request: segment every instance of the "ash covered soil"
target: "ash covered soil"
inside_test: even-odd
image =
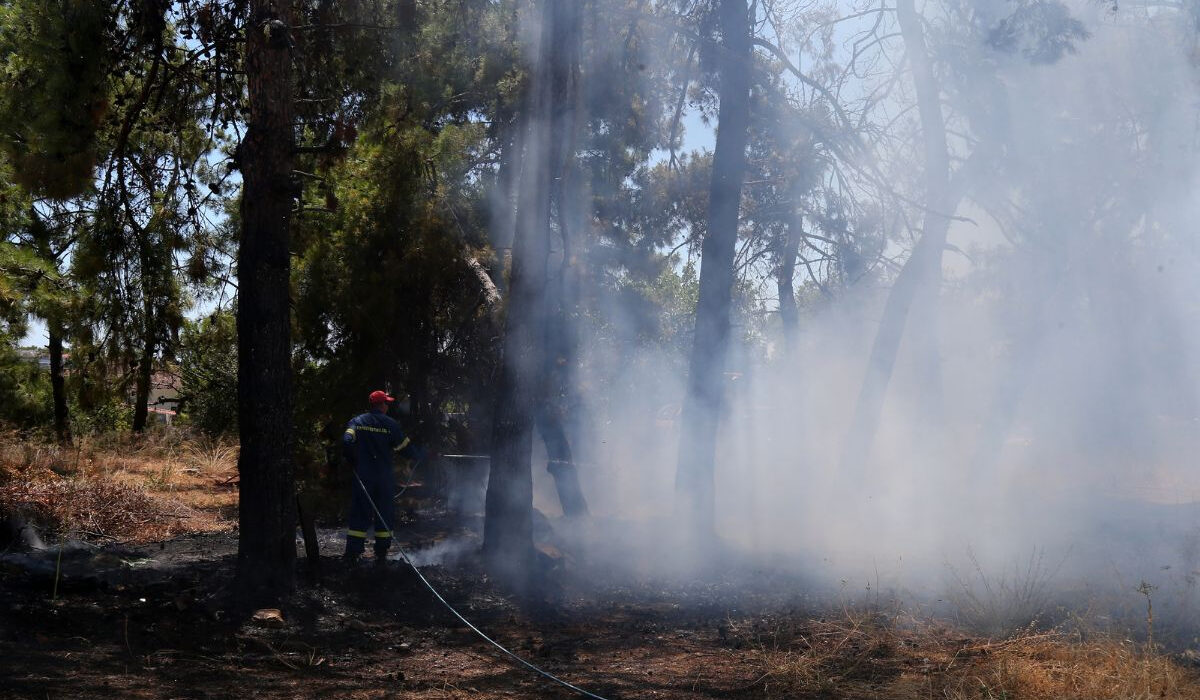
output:
[[[1130,697],[1131,682],[1143,697],[1200,697],[1200,679],[1189,659],[1142,654],[1111,643],[1090,646],[1031,631],[1002,641],[973,637],[942,624],[830,601],[796,576],[743,568],[717,568],[692,581],[643,578],[582,565],[571,553],[543,546],[537,589],[518,598],[492,580],[477,557],[477,524],[435,508],[407,514],[396,534],[436,588],[469,619],[510,650],[552,673],[606,698],[913,697]],[[0,556],[0,680],[0,696],[18,698],[160,697],[533,698],[577,697],[504,657],[452,617],[401,561],[346,569],[340,560],[341,538],[333,528],[320,528],[322,577],[312,583],[300,548],[300,588],[278,618],[254,620],[228,606],[236,548],[236,532],[193,534],[143,546],[77,544],[37,553]],[[1088,673],[1122,681],[1104,687]]]

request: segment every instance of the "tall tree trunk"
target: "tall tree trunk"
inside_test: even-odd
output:
[[[507,277],[511,270],[512,254],[512,247],[515,236],[516,218],[516,200],[519,196],[522,158],[521,147],[523,140],[519,135],[510,134],[505,137],[501,152],[495,190],[492,194],[492,208],[496,213],[491,230],[491,243],[496,252],[497,273],[494,279],[499,291],[506,291],[509,283]],[[508,131],[518,131],[514,128]]]
[[[135,385],[134,411],[132,431],[136,433],[143,432],[147,423],[149,398],[153,373],[153,361],[155,350],[154,325],[154,315],[151,285],[145,281],[149,271],[149,256],[145,254],[146,241],[142,241],[143,252],[141,259],[143,281],[143,348],[139,360]]]
[[[134,401],[134,412],[132,426],[132,432],[139,433],[144,431],[148,421],[148,407],[153,371],[153,355],[152,342],[148,339],[138,362],[137,375],[135,382]]]
[[[779,267],[777,271],[777,286],[779,309],[785,348],[789,352],[794,350],[793,344],[798,325],[798,313],[795,299],[794,278],[795,266],[803,233],[803,216],[798,212],[794,212],[788,226],[780,255]]]
[[[273,0],[252,0],[246,31],[246,67],[249,110],[248,129],[239,153],[244,182],[241,238],[238,256],[239,292],[237,314],[239,364],[238,391],[240,454],[239,543],[237,565],[238,588],[245,602],[256,605],[281,599],[294,588],[295,520],[293,489],[293,404],[289,302],[290,247],[290,219],[293,197],[292,174],[293,142],[291,46],[287,16],[279,13]]]
[[[61,444],[68,444],[72,443],[64,375],[64,333],[62,319],[54,310],[44,313],[47,327],[54,421],[56,437]],[[30,206],[30,214],[33,221],[34,242],[38,256],[54,266],[55,271],[59,268],[62,251],[54,252],[51,240],[51,231],[38,213],[36,207]]]
[[[565,425],[570,418],[569,409],[576,403],[575,370],[578,354],[575,320],[578,301],[577,286],[572,278],[576,267],[569,265],[570,246],[568,242],[569,228],[564,221],[564,204],[560,195],[557,208],[563,240],[563,263],[558,272],[559,278],[553,286],[553,298],[547,301],[548,311],[535,423],[544,444],[548,460],[547,469],[553,477],[564,515],[571,517],[588,516],[589,510],[578,478],[578,469]]]
[[[897,0],[897,16],[912,72],[924,140],[925,162],[925,197],[924,230],[908,260],[897,277],[886,302],[881,323],[874,342],[854,415],[842,449],[841,471],[849,476],[861,475],[869,458],[909,312],[916,298],[920,297],[927,307],[936,304],[941,276],[941,262],[950,220],[958,200],[951,187],[945,125],[940,105],[940,93],[928,54],[921,17],[916,13],[913,0]],[[936,344],[927,341],[918,362],[925,376],[925,381],[934,383],[924,391],[939,393],[940,375]],[[923,310],[930,325],[935,323],[936,309]]]
[[[430,379],[435,373],[430,360],[437,355],[436,341],[429,323],[422,321],[414,325],[412,334],[408,342],[413,351],[408,362],[408,384],[401,387],[409,394],[410,400],[409,408],[410,414],[409,419],[413,440],[419,444],[427,444],[435,436],[439,422],[438,405]]]
[[[746,0],[722,0],[717,10],[722,39],[718,52],[719,78],[719,112],[705,235],[702,246],[702,262],[694,339],[691,355],[687,397],[684,403],[676,485],[680,513],[689,520],[686,531],[698,537],[713,531],[715,512],[714,474],[717,428],[724,401],[724,369],[730,334],[735,252],[750,112],[749,97],[751,74],[751,28]]]
[[[575,260],[580,237],[578,231],[587,219],[590,203],[571,157],[575,151],[580,119],[580,59],[582,11],[572,6],[556,30],[562,37],[562,50],[556,57],[567,69],[555,78],[556,114],[552,124],[550,157],[552,166],[551,205],[561,244],[561,262],[551,284],[547,299],[548,317],[544,341],[542,374],[535,423],[544,443],[548,459],[547,469],[553,477],[564,515],[571,517],[587,516],[589,511],[578,477],[578,469],[565,425],[570,419],[570,409],[576,402],[575,372],[578,359],[579,266]]]
[[[1039,311],[1020,328],[1013,339],[1011,354],[999,366],[994,390],[987,413],[978,430],[966,481],[969,486],[981,486],[994,477],[997,465],[1017,414],[1018,408],[1033,371],[1047,326],[1044,311]],[[1054,301],[1051,297],[1044,308],[1052,308]]]
[[[547,310],[546,295],[550,249],[550,206],[552,174],[556,172],[554,138],[565,116],[561,95],[570,81],[571,63],[564,59],[576,46],[579,8],[576,3],[546,0],[542,3],[540,44],[525,119],[523,168],[520,179],[503,351],[494,416],[492,452],[485,506],[484,550],[493,560],[504,565],[512,576],[526,573],[532,552],[532,434],[535,402],[539,391],[538,377],[543,368]]]
[[[56,319],[48,319],[47,323],[50,366],[50,376],[53,398],[55,432],[58,442],[69,445],[72,441],[63,369],[64,361],[62,324]]]

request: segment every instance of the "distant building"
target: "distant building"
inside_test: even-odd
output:
[[[44,358],[47,368],[49,365],[49,354],[44,350],[36,348],[27,348],[23,347],[17,349],[18,358],[23,361],[32,364],[37,363],[40,367]]]
[[[50,367],[50,357],[49,353],[46,349],[38,348],[19,348],[17,351],[19,359],[33,364],[35,362],[42,371],[49,371]],[[63,354],[64,367],[67,366],[70,355],[68,352]]]
[[[182,389],[182,379],[175,371],[157,370],[151,376],[150,392],[148,400],[148,412],[162,423],[170,425],[177,414],[180,402],[180,396]]]
[[[165,424],[171,424],[178,412],[182,387],[182,379],[176,371],[168,369],[158,369],[152,373],[148,405],[148,411],[152,420]],[[36,364],[40,370],[49,372],[50,366],[50,356],[48,350],[41,348],[18,348],[17,352],[20,359],[31,364]],[[70,353],[63,353],[64,374],[71,375]],[[127,400],[132,404],[134,400],[132,388]]]

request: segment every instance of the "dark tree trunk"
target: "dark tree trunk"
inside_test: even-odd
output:
[[[578,171],[572,164],[579,119],[580,74],[579,57],[581,13],[577,9],[564,19],[557,31],[564,35],[564,49],[556,58],[568,68],[555,89],[557,113],[552,125],[550,155],[554,176],[551,181],[551,205],[561,247],[561,262],[551,283],[547,301],[548,314],[536,425],[545,445],[548,458],[547,469],[554,479],[563,514],[570,517],[585,517],[590,513],[579,481],[578,468],[565,425],[570,419],[571,407],[578,405],[575,373],[578,356],[578,318],[580,298],[580,267],[575,261],[577,247],[580,243],[577,231],[587,219],[588,198],[581,184]]]
[[[240,453],[239,544],[237,566],[238,588],[244,603],[256,605],[279,600],[294,588],[295,520],[293,485],[293,404],[289,307],[290,239],[289,221],[293,199],[291,180],[293,145],[291,46],[287,16],[278,13],[272,0],[252,0],[246,32],[246,67],[249,111],[248,128],[239,153],[243,177],[242,228],[238,259],[239,295],[237,313],[239,365],[238,394]]]
[[[694,342],[690,360],[687,398],[684,405],[676,485],[681,515],[689,519],[688,530],[698,537],[713,530],[715,510],[714,477],[717,428],[724,401],[724,370],[730,332],[735,250],[748,135],[751,43],[749,14],[745,0],[721,0],[718,10],[722,41],[717,53],[719,68],[719,112],[706,229],[702,246],[702,260]]]
[[[63,444],[70,444],[72,440],[65,386],[63,362],[63,331],[60,323],[54,319],[48,319],[47,323],[48,335],[48,347],[50,359],[50,376],[53,398],[55,429],[57,440]]]
[[[138,362],[137,375],[135,383],[134,402],[134,412],[132,426],[133,432],[138,433],[143,432],[147,424],[148,416],[148,407],[153,371],[153,349],[148,338],[147,343]]]
[[[1031,365],[1036,361],[1040,348],[1042,327],[1039,319],[1022,329],[1018,337],[1014,340],[1011,354],[997,372],[996,386],[986,415],[978,430],[967,480],[970,486],[978,486],[992,479],[1019,407],[1031,374]]]
[[[799,251],[800,242],[803,238],[802,215],[796,212],[790,220],[783,244],[777,276],[777,287],[779,302],[779,309],[785,348],[789,351],[793,350],[794,337],[798,327],[798,313],[795,299],[794,278],[795,266]]]
[[[409,417],[412,428],[411,433],[413,440],[419,444],[428,444],[435,436],[439,422],[439,406],[431,386],[430,378],[436,375],[430,359],[436,357],[436,339],[432,337],[429,323],[422,322],[416,325],[414,334],[407,341],[414,351],[408,364],[409,370],[407,387],[397,384],[393,386],[402,387],[410,396]]]
[[[538,377],[543,368],[546,325],[546,294],[550,248],[550,205],[552,173],[557,173],[555,134],[559,133],[570,106],[561,99],[571,81],[572,63],[564,58],[578,46],[578,7],[576,3],[547,0],[543,3],[540,45],[529,98],[524,131],[525,144],[519,188],[503,352],[493,425],[492,453],[485,507],[484,551],[509,569],[508,573],[519,576],[527,572],[532,552],[532,434],[535,402],[539,391]]]
[[[143,432],[147,424],[149,398],[151,391],[154,358],[157,348],[155,308],[155,296],[163,287],[156,288],[154,276],[162,273],[162,266],[156,263],[151,253],[151,243],[146,237],[150,234],[141,227],[137,227],[143,303],[143,341],[142,354],[139,359],[138,372],[135,385],[135,403],[132,430],[136,433]]]
[[[937,354],[935,308],[941,276],[941,262],[951,216],[959,198],[952,193],[944,117],[941,112],[939,91],[927,50],[921,18],[916,12],[913,0],[897,0],[897,16],[912,71],[923,135],[925,155],[925,197],[924,230],[911,255],[899,274],[889,294],[871,353],[853,418],[842,449],[841,472],[850,475],[861,475],[868,461],[909,313],[916,298],[921,300],[925,332],[919,342],[918,370],[922,375],[923,391],[933,397],[931,406],[940,403],[940,366]]]
[[[56,437],[61,444],[68,444],[72,443],[64,375],[64,332],[61,318],[55,313],[47,312],[45,318],[47,327],[54,420]],[[30,207],[30,214],[34,223],[33,231],[37,254],[44,260],[53,264],[57,271],[63,250],[55,253],[51,241],[51,232],[39,215],[35,207]]]
[[[149,283],[143,283],[143,310],[143,349],[139,359],[135,384],[135,401],[132,431],[136,433],[143,432],[147,423],[149,398],[153,373],[153,361],[155,350],[153,303],[151,295],[153,294]],[[143,279],[150,274],[148,256],[143,253],[141,262]],[[142,247],[147,244],[142,242]]]
[[[547,469],[554,479],[557,492],[564,515],[568,517],[585,517],[589,515],[589,509],[579,480],[578,469],[562,419],[552,408],[547,407],[536,414],[536,424],[545,446],[548,460]]]
[[[523,159],[520,152],[522,139],[516,136],[510,135],[506,139],[501,152],[495,190],[492,194],[494,211],[496,211],[495,222],[491,229],[492,244],[497,253],[497,262],[499,273],[494,277],[499,290],[506,290],[508,283],[505,274],[511,270],[512,247],[515,235],[515,219],[517,191],[520,183],[520,169]]]

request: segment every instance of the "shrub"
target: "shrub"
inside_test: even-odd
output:
[[[180,370],[183,386],[182,407],[185,418],[206,434],[216,436],[233,432],[237,426],[237,352],[235,319],[232,312],[219,312],[195,322],[185,322],[180,343]]]

